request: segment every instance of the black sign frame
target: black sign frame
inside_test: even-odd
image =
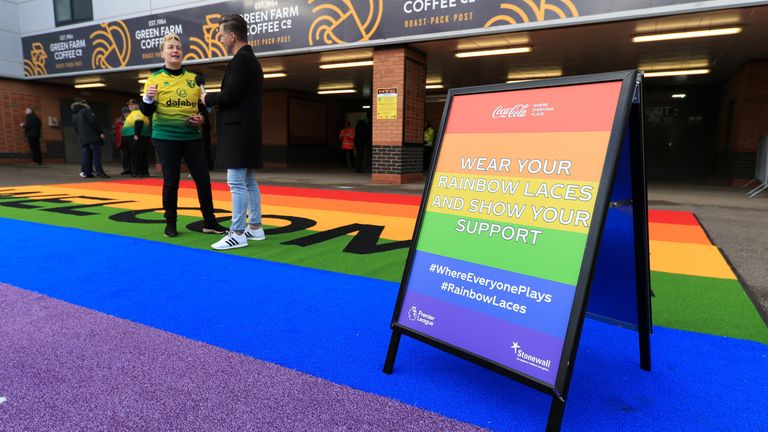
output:
[[[586,310],[598,252],[601,241],[620,153],[625,134],[629,133],[632,150],[632,194],[641,201],[634,208],[635,262],[638,278],[637,289],[641,360],[642,369],[650,370],[650,303],[648,279],[647,200],[644,168],[641,105],[632,103],[641,92],[641,73],[636,70],[616,72],[515,83],[491,85],[453,89],[449,89],[431,164],[424,191],[391,323],[392,333],[384,365],[384,373],[392,374],[401,336],[405,335],[464,359],[522,383],[553,397],[546,430],[559,430],[561,425]],[[443,140],[445,128],[454,96],[621,81],[622,82],[600,179],[591,226],[589,230],[556,378],[554,386],[458,347],[398,324],[416,249]]]

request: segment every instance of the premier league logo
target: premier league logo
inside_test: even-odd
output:
[[[414,305],[408,312],[408,317],[411,321],[415,321],[418,315],[418,312],[415,306]]]

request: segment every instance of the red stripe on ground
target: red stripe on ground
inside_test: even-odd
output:
[[[698,226],[699,224],[693,213],[680,211],[660,210],[649,210],[648,213],[649,223],[661,223],[685,225],[694,225]]]
[[[315,189],[280,186],[269,186],[261,185],[260,189],[263,194],[332,199],[366,202],[411,205],[419,206],[421,199],[421,195],[407,195],[401,194],[346,191],[323,189]],[[162,179],[150,178],[152,179],[132,180],[121,180],[115,181],[112,183],[118,183],[149,186],[162,187]],[[211,186],[213,190],[222,191],[229,191],[227,184],[219,182],[213,182]],[[190,180],[180,180],[180,187],[185,188],[195,188],[194,181]]]

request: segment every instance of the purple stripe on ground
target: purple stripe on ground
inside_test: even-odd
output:
[[[413,431],[438,430],[475,431],[479,428],[379,396],[356,390],[288,369],[6,285],[0,283],[0,430],[87,431],[267,430],[292,431],[384,430]]]

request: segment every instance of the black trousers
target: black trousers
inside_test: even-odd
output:
[[[162,200],[166,220],[175,222],[177,218],[178,194],[182,157],[186,164],[195,182],[201,211],[205,221],[210,223],[215,222],[213,207],[210,179],[202,140],[169,140],[153,139],[163,170],[163,185]]]
[[[123,136],[121,139],[121,145],[120,154],[121,152],[122,169],[123,173],[128,173],[132,172],[132,168],[131,163],[132,157],[131,142],[134,138],[127,136]]]
[[[131,150],[131,172],[132,176],[145,176],[149,175],[148,167],[149,168],[147,157],[148,159],[149,137],[139,136],[138,140],[133,139],[133,136],[130,140]]]
[[[40,137],[37,138],[28,138],[29,145],[32,156],[33,162],[37,164],[42,164],[42,155],[40,145]]]

